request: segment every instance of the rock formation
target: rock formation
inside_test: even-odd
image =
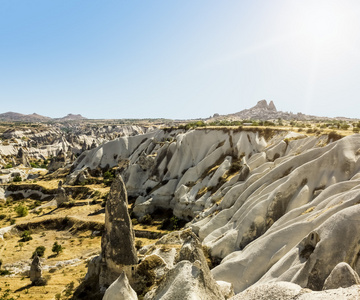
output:
[[[56,199],[57,206],[59,206],[64,203],[69,201],[65,190],[62,185],[62,181],[60,180],[58,184],[57,195],[55,197],[55,201]]]
[[[192,262],[184,260],[176,264],[175,268],[170,270],[165,276],[156,290],[149,293],[145,296],[144,300],[157,300],[162,299],[162,300],[185,299],[198,299],[217,300],[224,299],[224,297],[221,293],[218,286],[212,277],[208,269],[198,261]]]
[[[66,153],[62,150],[60,150],[56,157],[52,158],[48,167],[49,172],[53,172],[60,168],[62,168],[65,166],[66,160]]]
[[[132,223],[128,213],[128,206],[126,189],[123,181],[120,175],[117,175],[112,184],[110,190],[106,203],[105,212],[105,227],[101,242],[101,256],[99,282],[101,288],[106,288],[116,280],[123,271],[127,274],[127,277],[131,279],[135,270],[135,265],[138,263],[136,250],[134,246],[134,233],[132,227]]]
[[[145,260],[138,266],[138,272],[144,272],[141,265],[147,260],[151,259],[152,263],[144,265],[151,268],[147,270],[155,275],[162,274],[159,278],[161,282],[159,286],[155,288],[146,294],[144,299],[225,299],[222,292],[224,285],[221,287],[216,283],[211,274],[199,240],[189,229],[181,232],[175,232],[161,238],[156,244],[151,254],[146,255]],[[162,245],[174,246],[173,250],[162,251]],[[231,285],[228,285],[225,292],[228,296],[232,295]],[[182,244],[180,250],[175,250],[179,243]],[[157,246],[161,246],[159,250],[155,250]],[[154,285],[155,280],[149,282]],[[175,260],[170,259],[175,257]],[[175,255],[176,251],[179,252]]]
[[[347,263],[343,262],[342,262],[338,264],[337,264],[331,272],[329,276],[327,278],[324,283],[323,290],[342,288],[351,287],[349,286],[356,285],[354,284],[359,285],[360,283],[360,279],[358,275]]]
[[[21,148],[18,150],[17,157],[19,159],[20,163],[21,164],[26,167],[30,167],[30,165],[27,154],[24,152],[23,148]]]
[[[263,293],[280,290],[284,298],[295,294],[300,300],[312,295],[335,295],[326,288],[334,287],[332,278],[340,278],[338,263],[346,262],[356,273],[360,272],[360,264],[358,259],[360,235],[360,135],[353,135],[334,141],[326,135],[308,136],[297,133],[272,130],[205,130],[168,130],[152,132],[141,136],[122,137],[82,153],[74,164],[71,176],[78,175],[86,170],[90,173],[118,166],[124,180],[116,179],[110,193],[106,209],[106,219],[101,258],[91,264],[92,277],[100,276],[99,281],[103,290],[114,282],[124,270],[132,285],[132,268],[144,270],[153,263],[147,283],[155,288],[146,297],[174,297],[179,294],[181,284],[189,290],[189,297],[203,294],[216,295],[221,292],[209,289],[205,279],[210,277],[211,287],[217,286],[214,279],[224,287],[233,286],[236,293],[240,295],[246,292]],[[209,272],[199,249],[200,242],[193,239],[192,234],[174,233],[160,239],[145,255],[141,263],[137,265],[130,219],[128,215],[124,182],[132,198],[137,197],[134,210],[138,218],[159,208],[170,208],[178,218],[188,219],[191,228],[209,250],[213,259],[220,263]],[[344,274],[352,275],[345,282],[358,282],[346,267]],[[156,286],[158,280],[168,272],[161,284]],[[276,108],[269,104],[267,110],[275,112]],[[258,109],[265,109],[265,103],[260,103]],[[172,248],[172,239],[179,243]]]
[[[355,300],[359,299],[360,287],[356,285],[346,288],[333,289],[329,290],[321,291],[313,291],[306,288],[302,288],[298,285],[293,283],[285,282],[281,282],[270,283],[258,285],[253,286],[229,299],[232,300],[274,300],[272,299],[281,300],[329,300],[338,299],[351,300]]]
[[[42,268],[39,257],[38,257],[36,253],[35,256],[33,260],[32,261],[30,268],[30,281],[31,281],[33,285],[43,285],[45,281],[43,277],[42,276]]]
[[[132,289],[126,276],[125,272],[122,272],[118,278],[118,279],[113,282],[106,291],[104,295],[103,300],[137,300],[138,298],[136,292]]]

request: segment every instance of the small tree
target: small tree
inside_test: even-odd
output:
[[[21,251],[24,245],[24,243],[23,242],[19,242],[19,246],[20,250]]]
[[[44,256],[44,253],[46,248],[43,246],[38,246],[34,252],[33,253],[31,258],[34,258],[37,253],[37,256],[42,257]]]
[[[0,261],[0,269],[1,269],[3,262],[1,258]]]
[[[56,255],[60,255],[58,254],[63,251],[63,249],[61,245],[56,242],[55,241],[52,248],[52,252],[56,253]]]

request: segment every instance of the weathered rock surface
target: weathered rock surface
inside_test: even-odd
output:
[[[306,288],[321,291],[327,278],[338,263],[347,262],[355,272],[360,272],[360,264],[357,257],[360,250],[360,205],[360,135],[353,135],[334,142],[327,136],[304,136],[297,133],[235,130],[208,130],[172,131],[159,131],[136,137],[123,137],[86,152],[79,157],[74,166],[74,174],[85,169],[93,170],[121,165],[121,173],[131,196],[137,198],[134,210],[140,217],[159,208],[171,208],[176,216],[191,220],[191,227],[215,259],[222,260],[211,272],[216,280],[232,283],[236,293],[240,293],[249,288],[286,281],[302,287],[301,293],[309,294]],[[148,263],[156,262],[153,277],[160,278],[169,269],[169,277],[178,264],[190,259],[201,262],[193,248],[194,242],[187,242],[184,237],[182,250],[160,255],[159,248],[147,254]],[[168,279],[170,290],[176,285],[174,279]],[[156,291],[160,296],[160,285]]]
[[[105,210],[105,227],[101,242],[101,256],[99,282],[100,288],[107,287],[116,280],[123,271],[127,271],[126,266],[136,265],[138,261],[137,258],[137,253],[134,244],[134,233],[132,227],[132,223],[128,211],[128,206],[126,188],[120,175],[117,175],[112,184],[110,190],[107,200]]]
[[[258,285],[251,287],[244,291],[231,298],[231,300],[270,300],[274,299],[279,300],[288,300],[297,299],[302,289],[299,285],[287,282],[277,282],[275,283]]]
[[[281,300],[331,300],[335,299],[342,300],[354,300],[359,299],[360,291],[360,287],[355,285],[351,287],[334,289],[323,291],[312,291],[309,289],[302,289],[299,285],[287,282],[283,282],[279,281],[281,282],[269,283],[260,285],[256,285],[251,287],[229,299],[232,300],[274,300],[272,299]]]
[[[137,300],[138,298],[136,292],[132,289],[126,276],[125,272],[122,272],[116,281],[113,282],[106,291],[104,295],[103,300]]]
[[[55,201],[56,199],[57,206],[59,206],[64,203],[69,201],[68,197],[65,190],[62,185],[62,181],[60,180],[58,184],[57,195],[55,197]]]
[[[44,284],[45,281],[43,277],[42,276],[42,268],[39,257],[36,254],[34,258],[32,261],[30,268],[30,274],[29,272],[30,277],[30,281],[31,281],[33,285],[40,285]]]
[[[343,262],[337,264],[326,279],[324,283],[323,290],[335,289],[340,288],[344,288],[349,287],[353,285],[359,285],[360,283],[360,279],[358,275],[347,263]]]
[[[185,260],[180,262],[166,274],[163,280],[155,291],[149,292],[144,299],[151,300],[149,299],[156,300],[163,299],[161,300],[200,299],[208,300],[212,299],[216,300],[225,299],[221,293],[218,286],[212,277],[210,273],[198,260],[193,263]]]

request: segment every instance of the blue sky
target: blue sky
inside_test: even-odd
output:
[[[49,117],[61,117],[69,113],[79,113],[88,118],[165,118],[184,119],[200,117],[205,118],[215,113],[226,114],[240,111],[253,106],[261,99],[273,100],[279,110],[334,117],[341,115],[360,119],[360,1],[306,0],[299,1],[262,0],[237,1],[189,0],[174,1],[146,0],[118,1],[81,0],[31,0],[0,0],[0,112],[13,111],[28,114],[35,112]]]

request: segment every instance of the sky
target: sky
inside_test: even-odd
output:
[[[150,0],[31,0],[0,0],[0,113],[11,111],[26,114],[36,113],[51,117],[63,117],[69,113],[80,114],[91,119],[152,118],[189,119],[194,118],[207,118],[215,113],[224,114],[234,113],[253,106],[261,99],[273,100],[278,110],[290,112],[332,117],[341,116],[360,118],[360,1],[356,0],[247,0]]]

